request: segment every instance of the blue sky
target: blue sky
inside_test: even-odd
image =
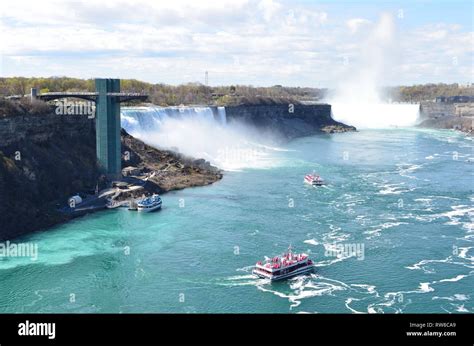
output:
[[[89,0],[66,1],[52,0],[33,1],[17,0],[8,4],[0,1],[0,76],[70,76],[83,78],[100,77],[134,78],[156,83],[176,84],[199,81],[204,82],[205,71],[209,71],[209,84],[214,85],[235,84],[331,87],[344,82],[345,76],[369,75],[382,85],[407,85],[431,82],[473,82],[473,1],[394,1],[224,0],[216,1],[202,0],[146,1],[105,0],[100,2]]]

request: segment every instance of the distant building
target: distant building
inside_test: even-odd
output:
[[[442,96],[438,96],[435,101],[438,103],[467,103],[474,102],[474,96],[463,96],[459,95],[461,96],[448,96],[450,97]]]

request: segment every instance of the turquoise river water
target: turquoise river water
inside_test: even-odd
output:
[[[163,210],[148,214],[119,209],[92,214],[20,240],[38,244],[38,258],[5,258],[0,261],[0,312],[78,312],[255,313],[319,313],[474,312],[474,286],[473,167],[472,138],[449,131],[406,129],[392,129],[307,137],[291,141],[270,153],[271,164],[225,172],[223,179],[213,185],[163,194]],[[315,262],[315,274],[274,283],[251,276],[251,266],[257,261],[284,252],[290,244],[298,251],[309,253]],[[315,169],[329,182],[325,188],[311,188],[303,183],[303,177]],[[328,251],[339,246],[355,246],[361,251]]]

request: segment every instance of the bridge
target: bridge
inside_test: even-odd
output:
[[[38,94],[33,98],[39,99],[45,101],[49,101],[62,98],[76,98],[96,102],[99,95],[99,92],[48,92],[46,93]],[[148,99],[148,94],[138,93],[111,92],[106,95],[110,97],[115,97],[120,103],[129,101],[134,100],[140,100],[144,101]]]
[[[110,179],[120,179],[122,175],[121,168],[121,138],[120,103],[135,100],[140,100],[145,101],[149,96],[141,93],[126,93],[120,92],[120,79],[95,79],[96,92],[50,92],[38,94],[36,89],[31,89],[31,98],[47,101],[64,98],[75,98],[82,99],[96,103],[96,153],[100,170],[104,174]]]

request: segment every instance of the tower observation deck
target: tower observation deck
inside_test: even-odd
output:
[[[120,79],[95,79],[96,92],[51,92],[39,94],[32,90],[32,96],[45,101],[63,98],[78,98],[90,101],[95,102],[96,106],[95,124],[96,132],[96,154],[101,172],[106,175],[109,179],[121,179],[121,134],[120,103],[132,100],[146,100],[149,95],[138,93],[124,93],[120,92]]]

